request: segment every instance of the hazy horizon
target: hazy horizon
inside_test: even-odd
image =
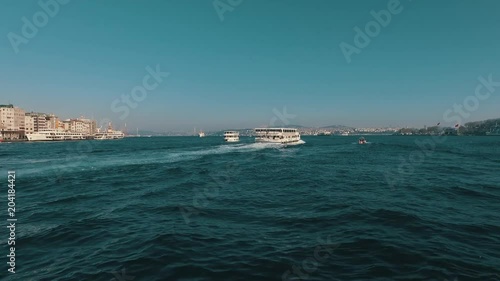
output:
[[[119,10],[113,2],[75,1],[60,5],[31,38],[24,37],[24,17],[32,24],[36,13],[44,10],[36,1],[6,2],[1,12],[0,33],[4,35],[0,48],[1,104],[11,103],[28,111],[54,113],[62,118],[91,117],[99,121],[108,117],[115,125],[154,131],[218,130],[283,125],[283,115],[289,124],[315,127],[342,125],[356,127],[419,127],[436,125],[453,126],[457,118],[442,119],[446,112],[475,94],[480,77],[500,82],[499,61],[500,39],[498,33],[500,22],[496,14],[500,2],[492,1],[453,3],[426,1],[401,1],[392,17],[369,42],[347,58],[340,47],[344,43],[355,47],[356,26],[365,31],[365,26],[374,20],[374,15],[396,3],[392,0],[344,2],[322,1],[245,1],[220,15],[211,1],[154,1],[121,1]],[[459,123],[499,118],[499,88],[461,118]],[[140,101],[125,102],[122,97],[143,84],[146,76],[153,73],[148,85],[154,85]]]
[[[82,114],[71,116],[64,116],[58,115],[57,111],[42,111],[31,109],[29,110],[18,104],[13,104],[13,105],[24,109],[28,112],[37,112],[49,114],[54,114],[62,120],[81,117],[94,119],[99,124],[103,126],[109,121],[111,121],[114,128],[122,130],[126,128],[128,133],[134,133],[137,129],[140,131],[162,133],[168,132],[189,133],[194,131],[198,132],[201,130],[207,132],[214,131],[251,129],[261,127],[289,127],[291,126],[309,128],[326,128],[336,126],[343,126],[353,128],[403,128],[407,127],[412,128],[419,128],[436,126],[438,123],[426,124],[417,124],[413,126],[402,124],[395,122],[391,124],[376,126],[368,126],[362,125],[356,126],[348,124],[327,123],[317,125],[303,124],[293,121],[300,120],[300,118],[296,117],[288,119],[283,118],[283,110],[278,110],[278,114],[274,114],[274,109],[272,110],[268,120],[264,120],[259,124],[255,123],[254,125],[238,127],[223,126],[221,127],[214,126],[200,127],[195,126],[191,127],[173,126],[164,130],[161,126],[157,127],[148,128],[133,126],[126,122],[122,122],[110,119],[108,117],[100,118],[96,118],[95,116]],[[494,119],[500,119],[500,114],[496,117],[493,117],[481,119],[468,119],[464,123]],[[441,127],[446,126],[453,127],[453,124],[442,124],[442,122],[438,122]],[[295,116],[289,109],[285,112]],[[0,104],[12,104],[11,102],[1,103]],[[283,121],[290,122],[286,125]],[[282,118],[283,122],[279,119]]]

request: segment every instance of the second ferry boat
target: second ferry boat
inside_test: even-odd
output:
[[[110,123],[105,131],[101,131],[101,128],[99,128],[97,133],[94,135],[94,139],[97,140],[105,140],[122,139],[126,136],[125,135],[122,131],[113,130],[111,123]]]
[[[227,142],[238,142],[239,140],[239,132],[235,131],[225,131],[224,134],[224,141]]]

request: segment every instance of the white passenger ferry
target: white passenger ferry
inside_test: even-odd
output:
[[[99,132],[95,134],[94,139],[99,140],[106,140],[121,139],[125,137],[124,133],[122,131],[108,130],[104,132]]]
[[[68,132],[60,130],[53,130],[49,129],[47,130],[41,130],[37,132],[29,133],[26,134],[28,141],[57,141],[78,140],[83,140],[87,138],[86,134],[80,133]]]
[[[94,139],[99,140],[106,140],[121,139],[125,137],[125,134],[121,131],[113,130],[112,127],[111,122],[106,130],[101,132],[101,128],[99,128],[97,133],[94,135]]]
[[[297,129],[291,128],[256,128],[255,131],[256,136],[255,141],[258,142],[280,143],[284,144],[297,143],[300,141],[300,134]]]
[[[239,140],[239,132],[235,131],[225,131],[224,134],[224,141],[229,142],[238,142]]]

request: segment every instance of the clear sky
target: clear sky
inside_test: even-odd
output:
[[[21,43],[17,42],[17,54],[8,34],[12,32],[22,37],[23,16],[33,23],[33,16],[42,9],[37,1],[4,0],[0,5],[0,103],[12,103],[28,110],[55,113],[64,118],[83,115],[97,119],[109,118],[120,125],[157,130],[191,130],[195,127],[207,130],[266,126],[275,115],[274,108],[281,112],[286,105],[288,114],[296,115],[289,123],[310,126],[323,126],[337,124],[356,126],[422,126],[443,123],[443,113],[474,93],[479,77],[493,74],[493,81],[500,81],[500,0],[463,1],[401,0],[400,13],[391,15],[391,21],[357,54],[353,54],[349,64],[339,46],[343,41],[354,46],[355,26],[363,29],[374,18],[370,11],[387,10],[390,0],[337,1],[327,0],[246,0],[224,13],[222,22],[212,1],[120,0],[73,0],[62,6],[34,36]],[[131,93],[132,88],[142,85],[147,65],[171,74],[123,119],[111,107],[113,101]],[[466,121],[500,117],[500,86],[494,93],[477,108]]]

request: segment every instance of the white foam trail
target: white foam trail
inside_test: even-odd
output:
[[[356,144],[356,145],[360,143],[356,142],[353,142],[352,144]],[[372,142],[367,142],[364,144],[372,144]]]
[[[302,140],[297,141],[299,142],[286,144],[288,146],[295,145],[299,145],[307,143],[306,142]]]
[[[36,167],[25,169],[23,172],[24,175],[37,174],[44,172],[54,172],[59,170],[63,172],[75,171],[75,169],[89,169],[94,170],[112,166],[137,165],[144,165],[154,163],[160,164],[163,163],[171,163],[196,160],[208,155],[217,155],[238,152],[244,153],[249,152],[253,152],[266,149],[282,149],[291,144],[286,145],[275,143],[249,143],[247,144],[240,144],[232,145],[224,144],[206,149],[186,151],[171,152],[167,150],[162,153],[146,154],[139,154],[132,158],[127,155],[112,155],[115,157],[106,159],[98,158],[100,159],[85,158],[83,162],[78,161],[70,162],[65,161],[59,164],[57,162],[52,165],[37,165]],[[292,145],[294,145],[306,143],[302,141]]]
[[[191,160],[199,158],[203,156],[210,155],[225,154],[235,152],[251,152],[271,148],[279,148],[283,146],[281,144],[267,143],[253,143],[249,144],[229,145],[221,145],[214,148],[207,149],[203,150],[193,151],[188,151],[173,153],[169,153],[168,156],[173,158],[169,162],[173,162],[182,161],[182,159]],[[186,159],[186,157],[190,158],[192,159]]]

